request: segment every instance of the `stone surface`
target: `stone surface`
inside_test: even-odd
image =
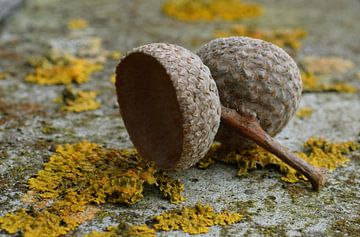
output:
[[[0,81],[0,119],[6,121],[0,125],[0,216],[23,206],[19,199],[26,191],[27,180],[42,168],[42,164],[46,162],[55,144],[76,142],[85,139],[110,147],[119,148],[131,146],[117,108],[114,84],[110,84],[110,76],[114,71],[117,60],[107,60],[104,72],[94,74],[89,82],[78,88],[97,90],[100,94],[99,98],[103,106],[99,110],[77,114],[66,114],[58,111],[58,105],[51,101],[62,93],[63,86],[41,86],[24,82],[24,76],[32,70],[26,60],[32,56],[42,56],[48,52],[50,45],[66,45],[69,39],[85,40],[91,37],[101,38],[105,49],[126,51],[143,44],[154,42],[165,42],[179,44],[195,51],[211,37],[214,29],[225,28],[231,23],[183,23],[162,15],[161,10],[162,1],[156,0],[99,1],[95,0],[66,1],[34,0],[8,20],[0,35],[0,71],[10,71],[9,78]],[[357,236],[358,220],[360,213],[360,156],[355,152],[348,166],[331,173],[327,185],[318,193],[312,191],[309,184],[289,184],[279,181],[280,174],[274,170],[263,169],[252,172],[246,177],[236,177],[236,168],[219,164],[207,170],[192,169],[172,174],[184,182],[187,201],[180,205],[192,205],[197,202],[210,203],[218,210],[225,208],[234,211],[248,210],[251,217],[240,223],[224,227],[213,227],[207,236]],[[344,1],[338,0],[329,1],[325,0],[312,1],[308,0],[291,1],[285,0],[258,0],[265,7],[265,15],[251,21],[264,27],[301,27],[309,32],[297,59],[310,55],[329,56],[339,56],[353,61],[356,66],[350,71],[334,79],[347,81],[360,88],[360,82],[355,76],[360,70],[359,44],[360,20],[360,2],[355,0]],[[313,135],[321,136],[333,141],[359,140],[360,124],[360,94],[321,93],[315,94],[304,94],[301,105],[314,108],[313,116],[305,120],[294,118],[276,138],[293,150],[298,150],[306,139]],[[146,190],[144,199],[134,206],[112,205],[108,204],[99,207],[112,215],[102,219],[98,218],[81,225],[71,236],[78,236],[123,221],[133,224],[142,224],[153,215],[176,206],[161,198],[159,193]],[[70,32],[66,26],[68,20],[80,17],[86,19],[90,27],[80,32]],[[49,124],[58,131],[51,134],[43,134],[40,129]],[[158,233],[158,236],[189,236],[182,232]],[[1,231],[0,236],[8,236]],[[74,48],[77,44],[68,46]]]
[[[1,22],[6,19],[6,17],[10,16],[17,7],[20,6],[21,3],[23,3],[23,0],[0,0],[0,22]]]

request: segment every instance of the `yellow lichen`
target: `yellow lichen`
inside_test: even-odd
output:
[[[205,157],[198,162],[196,163],[196,167],[200,169],[206,169],[216,163],[217,158],[220,154],[219,152],[222,145],[218,143],[213,143],[210,148]]]
[[[32,73],[26,76],[25,80],[29,82],[35,83],[43,85],[66,84],[64,85],[70,84],[74,82],[80,84],[88,81],[90,76],[94,72],[99,71],[103,69],[103,66],[85,59],[70,56],[61,58],[53,59],[48,59],[46,58],[38,60],[31,60],[31,64],[35,67],[35,71]]]
[[[357,88],[349,84],[341,82],[324,84],[323,79],[316,75],[312,73],[302,71],[301,74],[303,85],[303,91],[306,92],[332,92],[330,91],[336,92],[355,93],[357,92]]]
[[[0,80],[2,80],[6,79],[9,75],[9,73],[7,72],[1,72],[0,70]]]
[[[164,5],[163,8],[164,13],[168,15],[177,19],[185,21],[202,21],[225,20],[230,21],[259,16],[262,14],[262,9],[259,5],[255,4],[246,3],[241,0],[199,0],[195,1],[191,0],[167,0]]]
[[[120,224],[117,226],[112,226],[108,227],[106,231],[102,232],[96,231],[94,231],[84,236],[85,237],[119,237],[117,236],[126,237],[156,237],[155,230],[156,229],[151,228],[146,225],[135,226],[131,226],[126,224]]]
[[[162,193],[164,197],[166,197],[170,198],[170,202],[176,204],[183,202],[186,199],[181,195],[184,190],[184,186],[181,182],[180,180],[176,180],[172,178],[163,172],[159,172],[156,176],[157,182],[159,186],[159,188]]]
[[[153,218],[155,222],[154,227],[157,230],[169,231],[174,230],[182,230],[187,233],[192,234],[196,234],[207,233],[210,227],[217,225],[227,225],[239,222],[243,219],[242,215],[238,213],[229,213],[228,211],[224,211],[220,213],[216,213],[212,207],[208,205],[197,204],[195,207],[185,207],[181,209],[177,210],[173,210],[167,211]]]
[[[239,151],[233,148],[218,144],[212,146],[208,155],[204,158],[208,160],[210,159],[220,161],[227,163],[234,164],[239,168],[237,176],[246,175],[249,170],[255,169],[259,166],[263,167],[271,165],[276,165],[284,175],[281,179],[288,182],[297,182],[301,180],[305,180],[307,179],[272,154],[257,146],[247,149]],[[344,165],[350,160],[344,155],[360,148],[359,144],[354,142],[332,143],[320,138],[311,138],[304,144],[305,152],[296,153],[302,158],[314,166],[333,170],[340,166]],[[207,160],[206,163],[210,163]]]
[[[58,236],[63,235],[77,227],[81,223],[93,218],[98,210],[97,208],[90,206],[85,207],[81,212],[78,212],[67,209],[59,209],[65,206],[54,203],[52,208],[47,208],[38,211],[21,209],[13,213],[6,214],[4,217],[0,217],[0,222],[1,228],[10,234],[14,234],[20,231],[22,232],[24,237],[41,237]]]
[[[303,64],[307,71],[308,72],[314,74],[326,74],[343,73],[351,69],[355,66],[353,62],[339,57],[322,57],[308,56],[303,59],[301,63]]]
[[[116,80],[116,75],[114,74],[112,74],[110,78],[111,83],[114,84],[115,84]]]
[[[156,237],[155,230],[164,231],[181,230],[190,234],[198,234],[207,233],[210,227],[217,225],[230,225],[239,222],[243,219],[243,215],[236,213],[231,213],[226,210],[219,213],[215,212],[213,208],[209,205],[196,204],[194,207],[185,207],[181,209],[170,210],[153,217],[154,224],[150,227],[146,225],[136,226],[131,226],[124,224],[120,224],[117,226],[111,226],[104,232],[93,231],[85,237],[113,237],[117,236],[132,237]]]
[[[245,36],[260,39],[271,42],[282,48],[295,52],[301,47],[301,40],[307,36],[307,34],[304,30],[300,29],[278,29],[272,30],[262,29],[255,27],[248,26],[242,25],[235,25],[228,31],[219,31],[215,32],[214,36],[217,37],[241,36]]]
[[[115,60],[119,60],[122,56],[122,53],[119,51],[112,51],[109,55],[111,59]]]
[[[27,210],[23,209],[7,214],[0,218],[0,228],[10,233],[16,233],[20,231],[26,236],[43,236],[47,234],[51,236],[57,236],[65,234],[74,229],[80,224],[89,219],[93,218],[97,210],[90,204],[99,204],[107,202],[134,204],[141,200],[143,196],[143,188],[144,184],[159,186],[158,182],[169,182],[173,184],[181,185],[169,177],[166,181],[157,179],[157,171],[154,165],[144,162],[134,149],[115,150],[111,149],[106,149],[97,144],[85,141],[74,145],[67,144],[58,146],[55,153],[51,156],[49,162],[44,164],[43,170],[39,171],[36,176],[28,181],[29,192],[21,200],[30,206]],[[174,192],[168,192],[167,197],[172,199],[172,194],[181,195]],[[182,190],[180,187],[174,190]]]
[[[68,21],[67,25],[68,29],[73,30],[80,30],[84,29],[88,27],[88,23],[85,19],[79,18],[75,19],[72,19]]]
[[[301,108],[296,112],[296,116],[301,119],[303,119],[307,118],[311,116],[314,110],[312,108],[308,107],[303,107]]]
[[[94,110],[98,109],[100,107],[100,103],[96,100],[97,92],[93,91],[84,91],[72,89],[71,87],[67,87],[63,92],[62,97],[60,98],[55,99],[55,101],[60,101],[63,105],[60,110],[62,110],[70,112],[80,112]]]

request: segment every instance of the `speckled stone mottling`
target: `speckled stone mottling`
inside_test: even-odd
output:
[[[215,83],[211,76],[209,69],[205,66],[197,55],[182,47],[177,45],[161,43],[154,43],[135,48],[126,55],[140,52],[153,57],[164,67],[174,87],[182,116],[183,122],[183,147],[181,157],[176,165],[172,169],[179,170],[189,168],[203,158],[211,145],[217,132],[220,122],[221,107],[217,88]]]
[[[166,42],[181,45],[194,51],[210,40],[215,30],[230,28],[233,23],[226,22],[206,23],[184,23],[165,16],[161,12],[163,0],[56,0],[31,0],[1,27],[0,38],[0,70],[11,71],[10,77],[0,81],[0,120],[7,119],[6,123],[0,125],[0,216],[25,206],[20,199],[27,190],[27,180],[43,168],[42,164],[48,160],[56,144],[75,143],[85,139],[109,147],[118,149],[132,146],[118,110],[114,85],[109,81],[118,61],[109,60],[104,64],[105,71],[93,75],[88,83],[78,86],[79,90],[96,90],[102,106],[99,110],[76,114],[58,112],[58,105],[51,101],[63,92],[64,86],[41,86],[24,82],[24,76],[32,71],[26,60],[30,57],[47,55],[51,42],[62,40],[70,44],[77,38],[85,42],[94,37],[101,37],[105,50],[125,52],[141,45],[156,42]],[[170,174],[184,182],[186,200],[182,205],[194,205],[198,202],[211,204],[218,212],[225,208],[237,213],[246,210],[250,217],[239,223],[224,227],[213,227],[201,237],[268,236],[331,236],[356,236],[355,228],[360,214],[360,152],[352,154],[348,167],[340,168],[330,174],[327,185],[319,192],[312,191],[306,183],[289,184],[279,181],[280,175],[276,169],[262,169],[251,172],[245,177],[236,177],[237,168],[222,164],[217,164],[207,170],[193,168]],[[309,33],[296,59],[298,63],[304,56],[336,56],[353,61],[355,66],[351,71],[330,79],[350,83],[360,89],[360,80],[355,76],[360,70],[360,47],[359,43],[360,21],[360,0],[292,0],[251,0],[262,5],[265,15],[250,21],[234,23],[254,25],[268,29],[285,27],[302,28]],[[305,93],[299,106],[308,106],[314,109],[313,115],[305,120],[294,117],[276,137],[283,145],[293,150],[301,149],[303,142],[313,135],[320,136],[332,141],[358,140],[360,129],[360,94],[330,93]],[[98,206],[102,211],[96,218],[83,224],[68,236],[80,237],[94,230],[101,230],[121,222],[139,226],[165,210],[179,207],[162,198],[158,191],[146,189],[142,201],[132,206],[107,204]],[[67,22],[74,18],[85,18],[90,26],[82,32],[67,32]],[[190,236],[180,231],[156,233],[160,237],[175,237]],[[44,134],[41,129],[50,125],[54,128],[52,134]],[[0,231],[1,237],[10,235]]]
[[[259,122],[261,126],[269,135],[273,136],[279,133],[284,127],[295,112],[300,101],[302,88],[300,73],[296,64],[292,58],[282,49],[271,43],[261,40],[245,37],[230,37],[216,39],[209,42],[198,51],[198,54],[203,61],[210,69],[212,75],[216,82],[219,91],[221,102],[224,106],[234,109],[243,114],[256,118]],[[232,145],[243,146],[251,142],[236,133],[233,129],[221,124],[219,131],[216,137],[218,141]]]

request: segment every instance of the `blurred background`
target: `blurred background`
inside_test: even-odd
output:
[[[293,150],[300,151],[305,141],[312,136],[323,137],[335,142],[358,141],[360,130],[360,1],[356,0],[125,0],[0,0],[0,216],[23,207],[29,207],[19,200],[28,190],[28,180],[36,174],[49,159],[58,144],[73,143],[88,140],[106,147],[119,149],[132,147],[118,111],[114,83],[114,70],[120,59],[128,50],[147,43],[162,42],[177,44],[196,52],[202,45],[217,37],[238,36],[248,36],[272,42],[287,51],[296,61],[301,71],[304,91],[299,111],[282,133],[277,136],[281,143]],[[319,194],[310,191],[304,183],[284,184],[276,172],[258,170],[243,178],[236,177],[236,168],[220,164],[212,167],[211,172],[194,168],[174,175],[184,183],[186,200],[183,205],[192,205],[198,202],[213,204],[218,211],[227,208],[238,210],[247,205],[252,217],[241,223],[233,226],[212,228],[206,236],[343,236],[358,236],[360,211],[359,160],[357,153],[347,167],[336,170],[330,178],[329,185]],[[99,208],[108,215],[85,221],[70,234],[80,236],[93,230],[100,230],[123,221],[133,224],[144,224],[150,216],[177,206],[161,198],[158,193],[145,189],[144,199],[133,206],[107,204]],[[187,234],[177,231],[169,233],[158,233],[159,236],[182,236]],[[7,236],[8,232],[0,232],[1,236]]]

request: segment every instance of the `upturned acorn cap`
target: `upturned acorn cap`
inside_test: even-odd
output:
[[[127,54],[118,65],[116,72],[116,87],[120,111],[131,140],[142,157],[148,160],[153,161],[161,168],[167,170],[176,170],[188,168],[204,157],[210,146],[219,127],[221,110],[220,102],[217,88],[208,68],[202,62],[199,57],[183,47],[162,43],[153,43],[136,48]]]
[[[271,43],[261,40],[245,37],[229,37],[227,38],[219,38],[211,41],[202,47],[197,53],[200,57],[204,64],[208,66],[215,81],[219,92],[221,103],[226,107],[234,109],[240,113],[257,119],[262,127],[269,135],[273,136],[280,132],[294,114],[301,98],[302,86],[301,78],[299,70],[293,59],[282,49]],[[221,123],[216,139],[224,143],[241,147],[253,144],[252,142],[244,138],[232,129]]]

